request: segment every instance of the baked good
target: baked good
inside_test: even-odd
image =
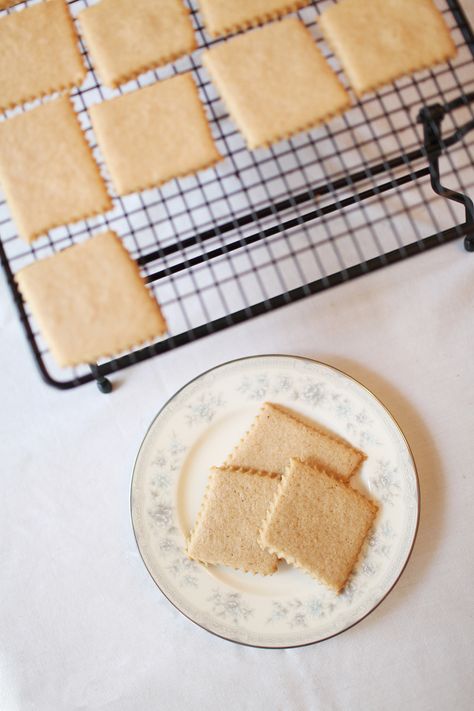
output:
[[[166,331],[166,323],[152,294],[143,281],[136,264],[115,233],[105,232],[26,267],[16,273],[16,280],[23,297],[27,302],[46,342],[58,364],[62,366],[72,366],[84,363],[95,363],[99,358],[112,356],[148,341],[154,340]]]
[[[114,88],[152,68],[166,64],[181,56],[192,52],[197,46],[188,10],[181,0],[106,0],[100,2],[82,11],[78,17],[86,43],[98,74],[103,84]]]
[[[87,218],[106,211],[113,205],[69,98],[64,96],[0,123],[0,185],[3,190],[20,235],[29,242],[55,227]]]
[[[187,544],[187,553],[191,558],[207,564],[220,564],[250,572],[265,575],[271,574],[277,570],[277,556],[261,549],[257,540],[260,527],[278,486],[278,479],[263,473],[253,472],[231,467],[213,468],[199,514]]]
[[[64,0],[49,0],[0,18],[0,111],[42,96],[82,84],[86,71],[79,49],[78,38],[68,8]]]
[[[22,1],[23,0],[0,0],[0,10],[5,9]]]
[[[343,478],[348,478],[355,473],[365,458],[364,453],[354,448],[338,437],[322,430],[280,405],[265,403],[249,429],[226,460],[226,465],[257,469],[283,475],[291,457],[297,457],[330,471]]]
[[[291,459],[289,466],[283,477],[261,530],[260,543],[269,551],[302,569],[337,592],[343,589],[356,563],[367,535],[373,524],[377,511],[377,505],[344,482],[297,459]]]
[[[211,166],[221,159],[213,140],[203,107],[200,101],[197,89],[190,73],[185,73],[91,107],[90,114],[95,133],[116,190],[121,195],[158,186],[174,178],[188,175]]]
[[[349,96],[318,48],[310,32],[301,21],[295,18],[289,18],[235,37],[204,52],[202,56],[203,64],[209,72],[231,116],[244,136],[250,149],[269,145],[301,131],[308,130],[346,110],[350,104]]]
[[[204,19],[204,23],[211,36],[216,37],[242,30],[273,19],[294,11],[308,4],[308,0],[237,0],[199,0],[199,5]]]
[[[331,5],[323,12],[319,20],[320,26],[327,41],[340,61],[351,84],[358,96],[374,90],[403,76],[448,60],[456,55],[456,47],[441,13],[432,0],[341,0],[337,4]]]

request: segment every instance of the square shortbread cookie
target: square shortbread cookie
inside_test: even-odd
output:
[[[166,329],[166,324],[158,305],[144,283],[137,266],[115,233],[107,232],[95,236],[83,243],[68,248],[61,252],[30,265],[17,273],[16,279],[23,296],[28,303],[46,341],[59,365],[66,366],[96,362],[98,358],[113,355],[162,335]]]
[[[260,542],[269,551],[303,569],[338,592],[343,589],[356,563],[365,539],[374,521],[378,507],[371,501],[342,481],[331,476],[298,460],[292,459],[287,471],[283,477],[277,493],[261,529]]]
[[[266,402],[250,428],[224,463],[234,466],[267,471],[282,475],[285,471],[291,457],[296,457],[327,469],[341,477],[348,478],[358,469],[365,458],[364,454],[337,437],[324,432],[304,421],[293,413],[280,406]]]
[[[191,74],[186,73],[94,106],[89,111],[100,148],[104,156],[117,192],[121,195],[160,185],[173,178],[188,175],[211,166],[221,159],[213,140],[203,107]]]
[[[245,136],[249,149],[265,146],[304,130],[308,130],[348,108],[350,101],[348,95],[319,50],[309,30],[297,18],[289,18],[231,39],[203,53],[203,61],[218,89],[232,117]]]
[[[257,540],[259,530],[278,487],[279,479],[264,474],[226,467],[213,468],[198,517],[187,545],[187,552],[190,557],[203,563],[224,565],[250,572],[266,575],[271,574],[277,570],[277,557],[261,548]]]
[[[81,84],[86,74],[86,69],[82,60],[78,45],[78,40],[70,14],[64,0],[49,0],[0,19],[0,109],[5,109],[45,95]]]
[[[260,23],[275,19],[283,15],[294,11],[308,4],[308,0],[241,0],[237,2],[233,0],[199,0],[199,2],[205,25],[211,36],[215,37],[251,27]]]
[[[455,56],[456,48],[441,14],[432,0],[342,0],[324,11],[320,18],[320,25],[326,39],[339,59],[356,93],[360,96],[402,76],[447,60]]]
[[[188,11],[181,0],[103,0],[97,4],[79,13],[79,19],[86,42],[102,83],[108,86],[115,87],[154,67],[166,64],[183,55],[192,52],[196,47],[194,32]]]
[[[0,10],[3,9],[7,8],[22,1],[23,0],[0,0]]]
[[[20,234],[29,242],[56,226],[77,221],[104,212],[112,207],[112,203],[70,101],[67,97],[62,97],[0,123],[0,186],[3,190]]]

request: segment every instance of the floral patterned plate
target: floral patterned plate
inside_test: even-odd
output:
[[[342,632],[361,620],[379,604],[397,582],[411,553],[417,529],[419,508],[419,490],[415,464],[404,436],[387,410],[365,387],[334,368],[308,359],[280,355],[251,357],[223,364],[197,377],[173,396],[156,417],[146,435],[137,457],[131,486],[131,513],[136,540],[147,569],[165,596],[187,617],[210,632],[238,643],[272,648],[298,646],[317,642]],[[286,405],[332,430],[366,452],[369,457],[352,481],[353,485],[368,493],[381,504],[381,511],[358,564],[342,594],[337,595],[301,571],[282,563],[277,573],[267,578],[217,566],[205,567],[187,558],[184,551],[185,537],[193,525],[205,487],[210,466],[221,463],[256,415],[262,402],[267,400]]]

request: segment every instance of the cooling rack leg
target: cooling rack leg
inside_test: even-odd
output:
[[[96,381],[96,384],[99,390],[103,394],[108,394],[112,392],[113,388],[112,384],[109,379],[104,376],[100,374],[99,367],[95,364],[91,364],[90,367],[92,373]]]

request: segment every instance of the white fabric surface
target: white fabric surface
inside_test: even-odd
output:
[[[418,709],[472,709],[474,655],[472,601],[474,583],[472,507],[474,480],[472,474],[474,306],[473,256],[464,252],[456,242],[123,372],[117,379],[121,383],[112,396],[101,396],[93,385],[62,394],[40,382],[25,346],[3,280],[0,289],[1,456],[2,496],[0,500],[0,710],[5,711],[100,709],[119,711],[206,709]],[[420,530],[411,561],[396,589],[372,615],[347,633],[316,646],[290,651],[253,650],[214,638],[185,619],[162,596],[146,572],[136,549],[130,523],[128,494],[133,461],[147,425],[168,396],[202,370],[229,358],[264,352],[294,353],[315,357],[346,370],[372,388],[397,417],[413,448],[421,479],[422,511]]]
[[[0,711],[60,711],[99,709],[107,711],[279,710],[370,711],[471,709],[474,692],[473,612],[474,564],[472,441],[474,426],[474,255],[466,254],[459,241],[119,373],[113,396],[101,396],[93,384],[64,394],[43,385],[34,368],[2,277],[0,281],[0,454],[2,493],[0,500]],[[198,373],[230,358],[267,352],[293,353],[317,358],[348,371],[374,391],[397,417],[413,449],[421,480],[422,512],[418,537],[410,563],[396,588],[375,612],[353,629],[320,645],[287,651],[249,649],[215,638],[181,616],[158,591],[147,572],[135,547],[129,513],[129,486],[134,459],[145,430],[158,409],[173,392]]]

